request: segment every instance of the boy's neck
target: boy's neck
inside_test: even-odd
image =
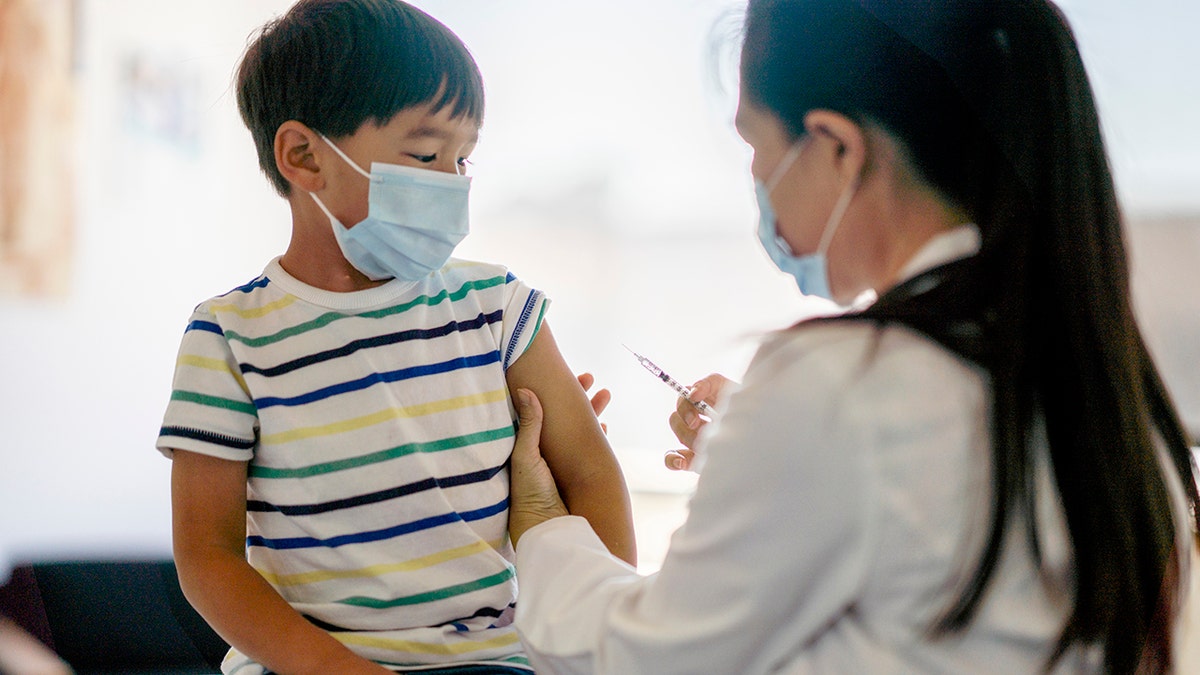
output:
[[[351,265],[342,253],[333,234],[331,224],[322,212],[312,213],[312,209],[300,208],[293,202],[292,236],[287,249],[280,259],[280,264],[289,275],[310,286],[332,292],[351,292],[365,290],[387,283],[388,279],[376,281],[367,277]]]
[[[368,278],[352,266],[338,253],[336,260],[322,260],[321,257],[298,251],[295,246],[290,245],[286,252],[280,258],[280,264],[289,275],[310,286],[332,292],[352,292],[366,290],[387,283],[390,279],[376,281]]]

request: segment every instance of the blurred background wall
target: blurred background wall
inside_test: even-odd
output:
[[[0,153],[0,212],[19,195],[32,195],[0,233],[0,537],[17,559],[80,555],[169,552],[169,463],[152,448],[170,389],[175,350],[193,305],[249,280],[286,246],[289,213],[258,172],[250,138],[237,117],[230,79],[250,32],[291,4],[286,0],[0,0],[0,23],[30,16],[41,40],[31,47],[5,33],[0,45]],[[752,232],[757,219],[748,171],[749,152],[732,131],[731,65],[711,43],[729,30],[734,0],[610,0],[600,3],[541,0],[417,0],[421,6],[460,34],[478,59],[488,90],[488,115],[474,160],[473,230],[458,254],[501,262],[554,299],[549,320],[572,367],[593,372],[616,396],[606,417],[612,440],[638,499],[639,534],[650,565],[694,480],[661,469],[661,453],[676,445],[665,423],[675,397],[647,375],[620,345],[638,349],[685,383],[715,371],[739,377],[761,333],[789,324],[807,310],[791,283],[768,266]],[[1190,426],[1200,428],[1200,141],[1193,118],[1200,109],[1199,5],[1163,0],[1068,0],[1062,3],[1077,30],[1100,102],[1118,184],[1128,214],[1137,306],[1153,349]],[[33,76],[10,55],[38,56],[49,74]],[[15,91],[40,83],[24,112],[14,109]]]

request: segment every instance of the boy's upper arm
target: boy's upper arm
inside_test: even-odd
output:
[[[515,391],[519,388],[529,389],[537,395],[545,412],[541,445],[542,453],[561,487],[577,480],[585,480],[589,474],[600,469],[591,461],[602,459],[589,450],[600,446],[610,456],[607,440],[592,409],[587,395],[562,356],[547,323],[543,324],[527,350],[509,368],[506,375],[510,391]]]
[[[544,412],[540,448],[569,512],[586,517],[611,552],[632,565],[636,565],[636,544],[628,493],[621,470],[589,401],[587,394],[561,355],[547,325],[543,325],[527,350],[507,371],[509,389],[528,388],[538,396]]]

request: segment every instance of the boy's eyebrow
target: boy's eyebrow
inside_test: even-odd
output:
[[[410,131],[405,137],[409,139],[415,139],[432,138],[440,140],[448,140],[451,134],[442,129],[430,126],[420,126]],[[479,141],[479,134],[477,130],[474,134],[468,138],[468,142],[475,143]]]

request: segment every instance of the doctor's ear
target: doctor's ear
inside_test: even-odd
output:
[[[869,142],[867,130],[857,122],[842,114],[831,110],[817,109],[809,112],[804,119],[805,131],[818,139],[822,139],[830,152],[829,160],[835,163],[837,172],[848,177],[860,177],[867,160]]]
[[[295,120],[290,120],[283,123],[276,132],[274,144],[274,156],[277,168],[288,182],[305,192],[315,192],[324,188],[325,180],[320,168],[320,157],[315,147],[322,142],[318,134],[307,126]]]

